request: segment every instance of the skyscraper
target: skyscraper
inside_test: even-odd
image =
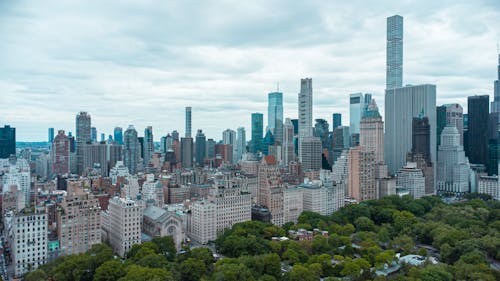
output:
[[[302,162],[302,152],[301,154],[302,139],[313,136],[312,123],[313,119],[312,114],[312,105],[313,101],[312,96],[312,78],[306,78],[301,80],[301,89],[298,95],[298,99],[299,107],[298,105],[299,126],[298,124],[299,146],[298,153],[300,162]]]
[[[140,150],[141,150],[137,135],[137,131],[135,130],[134,126],[130,125],[124,134],[124,162],[125,166],[129,169],[129,173],[133,175],[137,173],[137,167],[139,160],[140,154]]]
[[[385,161],[391,174],[395,174],[398,170],[406,164],[406,159],[407,153],[411,151],[412,145],[412,127],[413,117],[424,116],[428,116],[431,133],[430,147],[431,161],[435,164],[436,152],[436,85],[426,84],[423,85],[409,86],[387,90],[385,92]]]
[[[498,79],[494,81],[494,100],[491,104],[491,112],[494,113],[500,112],[500,54],[498,54],[497,78]]]
[[[425,160],[429,162],[431,161],[430,154],[431,156],[430,133],[430,128],[429,119],[424,116],[413,117],[412,126],[412,147],[411,152],[415,154],[418,153],[422,154]]]
[[[10,154],[15,155],[16,153],[16,139],[15,128],[8,126],[10,125],[6,125],[2,128],[0,128],[0,158],[9,158]]]
[[[54,128],[48,128],[48,142],[51,143],[52,143],[52,142],[54,139]]]
[[[466,153],[469,159],[470,163],[488,165],[488,132],[489,110],[489,95],[482,95],[480,96],[472,96],[468,97],[468,150]]]
[[[201,129],[197,131],[196,138],[195,148],[196,154],[195,159],[196,157],[196,164],[199,166],[203,167],[204,165],[204,161],[206,157],[206,139],[205,135],[202,131]]]
[[[246,135],[245,128],[243,127],[239,127],[237,130],[236,150],[235,158],[235,162],[239,161],[242,157],[243,154],[246,153]]]
[[[144,134],[144,138],[143,149],[144,153],[143,162],[145,166],[147,166],[154,152],[153,134],[152,127],[153,126],[149,126],[145,128]]]
[[[118,144],[122,145],[123,143],[123,131],[121,127],[115,127],[114,130],[114,141]]]
[[[189,168],[193,167],[193,138],[189,137],[184,137],[186,138],[181,138],[181,149],[180,147],[181,153],[181,164],[183,168]]]
[[[268,127],[272,132],[274,136],[275,142],[282,144],[283,134],[283,94],[280,92],[273,92],[268,94]]]
[[[395,15],[387,18],[387,39],[386,62],[386,90],[402,87],[403,66],[403,16]]]
[[[353,134],[359,134],[360,132],[360,124],[361,118],[363,114],[365,105],[364,106],[364,101],[363,94],[361,93],[350,94],[349,118],[350,117],[349,123],[350,133]]]
[[[252,113],[251,118],[252,132],[252,136],[250,144],[250,152],[252,153],[256,153],[260,151],[262,152],[263,128],[263,114],[259,113]]]
[[[315,119],[316,123],[315,123],[313,135],[316,137],[320,138],[320,139],[322,143],[322,148],[325,149],[331,150],[331,144],[328,137],[329,135],[329,126],[328,122],[324,119]]]
[[[283,143],[282,147],[283,151],[282,155],[283,159],[283,164],[287,166],[290,162],[295,160],[294,136],[294,130],[293,125],[290,118],[286,118],[283,129]]]
[[[59,130],[57,135],[54,139],[52,143],[51,155],[52,157],[52,173],[56,175],[62,175],[70,173],[70,143],[68,138],[65,134],[65,130]]]
[[[436,107],[436,116],[437,140],[437,146],[439,147],[441,139],[441,134],[442,130],[446,127],[447,123],[446,112],[446,106],[443,105],[441,106]]]
[[[321,170],[322,164],[322,149],[321,140],[317,137],[307,137],[302,139],[302,169],[305,171],[317,171]]]
[[[92,143],[96,143],[97,141],[97,131],[96,127],[91,127],[91,141]]]
[[[236,133],[235,131],[230,129],[227,129],[223,131],[222,136],[223,144],[228,144],[235,145],[236,143]]]
[[[360,145],[366,148],[367,150],[374,151],[375,155],[375,163],[384,163],[384,124],[380,115],[376,104],[374,99],[372,99],[370,104],[364,114],[361,120],[360,125]]]
[[[77,173],[80,174],[83,172],[83,146],[91,141],[91,116],[86,112],[80,112],[76,117],[76,143],[77,165]]]
[[[332,118],[333,118],[332,121],[333,126],[332,131],[336,128],[340,126],[342,126],[342,114],[338,113],[333,113]]]
[[[185,110],[185,123],[186,121],[185,127],[186,125],[185,133],[185,137],[191,137],[192,123],[192,108],[190,107],[186,107]]]
[[[446,126],[442,132],[441,137],[441,144],[438,151],[439,154],[437,166],[437,188],[438,194],[447,193],[463,194],[469,191],[469,175],[470,167],[469,162],[459,141],[460,135],[455,126]],[[486,106],[488,109],[488,102],[486,102]]]
[[[375,156],[374,151],[369,151],[360,145],[349,150],[348,165],[348,196],[357,200],[358,201],[370,200],[379,198],[376,186],[376,181]]]

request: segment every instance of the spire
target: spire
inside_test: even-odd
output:
[[[422,108],[420,114],[419,112],[418,118],[419,118],[421,119],[425,117],[424,110],[424,108]]]

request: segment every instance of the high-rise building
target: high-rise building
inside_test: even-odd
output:
[[[192,125],[192,108],[190,107],[186,107],[185,110],[185,131],[185,137],[187,138],[193,136],[191,135]]]
[[[314,128],[313,136],[320,138],[322,144],[322,148],[330,150],[331,148],[331,144],[328,137],[329,137],[329,126],[328,122],[324,119],[317,119],[315,120],[316,122]]]
[[[460,135],[455,126],[446,126],[441,134],[441,144],[438,151],[437,174],[436,178],[437,184],[437,190],[438,194],[447,193],[463,194],[464,193],[469,192],[470,165],[462,146],[459,141]]]
[[[60,255],[65,255],[85,253],[94,245],[101,243],[101,209],[98,198],[91,193],[82,190],[78,188],[71,188],[66,196],[64,196],[61,205],[61,209],[57,214],[57,226]]]
[[[301,80],[301,89],[298,95],[298,114],[299,118],[298,131],[299,140],[298,152],[300,162],[302,162],[302,151],[301,153],[302,139],[313,136],[312,121],[313,121],[312,112],[313,99],[312,96],[312,78],[306,78]]]
[[[374,151],[375,155],[375,163],[384,163],[384,124],[380,115],[376,104],[374,99],[372,99],[360,122],[360,145],[365,147],[368,150]]]
[[[497,75],[497,80],[494,81],[494,99],[492,103],[491,104],[491,111],[492,113],[496,113],[500,112],[500,54],[498,54],[498,58]]]
[[[215,147],[216,143],[214,139],[210,138],[206,140],[206,158],[210,159],[214,159],[215,157]]]
[[[118,144],[122,145],[123,143],[123,129],[120,127],[115,127],[114,130],[114,141]]]
[[[279,92],[273,92],[268,94],[268,127],[274,135],[275,142],[281,144],[283,137],[283,93]]]
[[[105,133],[101,133],[101,135],[100,142],[104,142],[105,140]]]
[[[97,141],[97,131],[96,127],[91,127],[91,141],[92,143],[96,143]]]
[[[263,154],[268,155],[269,155],[269,147],[273,145],[274,145],[275,141],[274,136],[271,131],[270,129],[267,129],[266,133],[263,139],[262,146],[262,150]]]
[[[38,267],[47,262],[48,252],[47,241],[48,243],[48,215],[45,213],[19,213],[14,216],[12,223],[11,251],[12,255],[12,265],[14,272],[14,276],[20,278],[26,273],[37,269]]]
[[[48,128],[48,142],[51,143],[53,142],[54,138],[55,135],[53,134],[55,133],[54,128]]]
[[[116,253],[121,257],[125,257],[125,254],[131,249],[133,245],[141,243],[142,212],[140,206],[132,200],[118,197],[115,197],[109,200],[108,210],[102,214],[103,216],[103,229],[108,233],[109,242],[115,253]]]
[[[181,149],[180,147],[181,153],[181,163],[182,167],[186,168],[190,168],[193,167],[193,138],[189,137],[184,137],[186,138],[181,138]]]
[[[283,151],[282,156],[283,160],[283,164],[287,166],[291,161],[295,161],[294,135],[294,130],[293,125],[290,118],[286,118],[285,123],[283,127],[283,142],[282,147]]]
[[[144,154],[143,161],[144,165],[147,166],[154,152],[153,132],[152,127],[153,126],[149,126],[145,128],[144,134],[143,153]]]
[[[76,117],[76,145],[77,167],[77,173],[81,174],[83,171],[83,146],[91,141],[91,119],[90,115],[86,112],[80,112]]]
[[[251,153],[255,153],[262,152],[263,128],[263,114],[259,113],[252,113],[251,117],[252,137],[250,143],[250,151]]]
[[[134,127],[135,126],[130,125],[124,134],[124,165],[129,169],[130,174],[135,175],[137,172],[137,166],[139,161],[140,153],[141,148],[137,136],[137,132]]]
[[[62,175],[70,173],[70,145],[68,137],[65,134],[64,130],[59,130],[57,135],[54,139],[52,143],[51,155],[52,161],[52,173],[56,175]]]
[[[457,104],[444,104],[444,105],[437,107],[437,114],[436,118],[437,126],[437,144],[440,145],[440,141],[441,131],[447,126],[455,126],[460,133],[460,137],[461,145],[463,145],[464,135],[464,128],[463,109],[461,105]]]
[[[434,178],[435,173],[434,169],[435,163],[431,163],[430,152],[430,145],[431,131],[429,123],[429,119],[426,117],[421,116],[413,118],[412,127],[412,147],[411,151],[407,155],[407,163],[409,162],[416,163],[417,168],[421,170],[425,179],[425,194],[435,194],[435,187]]]
[[[236,150],[235,158],[235,162],[241,160],[243,154],[246,153],[246,135],[245,128],[243,127],[239,127],[237,130]]]
[[[333,117],[332,121],[333,126],[332,131],[336,128],[340,126],[342,126],[342,114],[338,113],[333,113]]]
[[[204,161],[206,157],[206,139],[205,135],[202,131],[201,129],[197,131],[196,138],[195,150],[196,154],[195,159],[196,157],[196,164],[199,166],[203,167],[204,165]]]
[[[332,146],[333,154],[332,152],[331,162],[334,163],[341,154],[343,150],[349,149],[350,145],[350,136],[349,127],[347,126],[340,126],[336,128],[335,128],[333,132],[332,141]]]
[[[360,123],[364,110],[365,107],[363,95],[362,93],[356,93],[350,95],[350,100],[349,115],[350,113],[349,123],[350,133],[353,134],[359,134],[360,132]]]
[[[386,90],[389,90],[402,87],[403,83],[403,16],[395,15],[387,18],[387,39],[386,62]]]
[[[322,166],[322,149],[321,140],[317,137],[306,137],[308,138],[303,138],[302,143],[302,169],[305,171],[317,171],[321,170]]]
[[[488,125],[489,117],[489,95],[483,95],[479,96],[472,96],[468,97],[468,150],[466,153],[471,164],[481,164],[487,166],[488,162],[488,135],[489,123]]]
[[[86,144],[83,146],[84,164],[84,173],[88,169],[94,170],[100,173],[100,175],[105,177],[108,176],[108,147],[105,142],[96,143]]]
[[[360,146],[349,149],[348,166],[348,196],[358,201],[370,200],[378,198],[378,193],[376,181],[376,174],[375,155],[374,151],[369,151]]]
[[[6,125],[2,128],[0,128],[0,159],[3,158],[9,158],[11,154],[12,155],[16,155],[16,139],[15,128],[8,126],[10,125]]]
[[[405,165],[407,153],[412,150],[412,127],[413,117],[422,116],[427,116],[428,118],[431,131],[430,149],[431,157],[431,161],[435,164],[436,152],[436,85],[425,84],[423,85],[409,86],[387,90],[385,92],[385,162],[388,166],[388,170],[391,174],[395,174],[399,169]]]
[[[225,131],[224,129],[222,136],[223,144],[228,144],[232,146],[233,148],[233,156],[236,156],[237,154],[237,146],[236,144],[237,140],[236,131],[230,129],[226,129]],[[235,158],[232,160],[236,161],[239,160]]]
[[[414,199],[419,199],[425,195],[425,179],[421,169],[418,168],[416,163],[412,162],[409,162],[397,172],[397,180],[396,184],[397,188],[407,189],[409,193]]]

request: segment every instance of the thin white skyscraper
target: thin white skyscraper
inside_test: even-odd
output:
[[[287,166],[290,162],[295,160],[295,156],[294,135],[294,128],[290,118],[286,118],[285,125],[284,123],[283,130],[283,143],[282,147],[283,151],[282,156],[283,154],[283,164]]]
[[[301,79],[301,89],[298,95],[298,106],[299,124],[298,128],[299,134],[299,146],[298,151],[299,155],[299,159],[302,163],[302,140],[313,136],[312,123],[313,119],[312,114],[312,78]]]
[[[403,83],[403,16],[395,15],[387,18],[387,40],[386,63],[386,90],[402,87]]]
[[[239,127],[237,130],[236,152],[235,162],[237,162],[240,160],[241,160],[243,154],[246,153],[246,135],[245,128],[243,127]]]

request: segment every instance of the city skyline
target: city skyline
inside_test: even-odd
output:
[[[314,83],[313,118],[329,119],[333,112],[343,113],[343,126],[349,118],[348,110],[349,94],[360,92],[372,93],[384,115],[386,18],[399,13],[404,19],[404,84],[437,84],[437,105],[459,102],[467,113],[467,96],[488,94],[493,101],[493,81],[497,79],[498,56],[496,46],[500,36],[495,19],[500,18],[500,4],[495,1],[478,1],[474,3],[446,1],[438,4],[422,3],[416,12],[409,3],[399,9],[388,9],[391,3],[387,2],[364,12],[360,4],[316,3],[285,5],[278,3],[249,3],[235,9],[233,15],[221,15],[218,11],[225,5],[220,3],[191,7],[180,4],[145,5],[131,3],[120,5],[115,11],[113,6],[98,8],[84,2],[68,6],[16,3],[0,3],[0,35],[7,39],[0,44],[1,72],[5,74],[0,79],[2,123],[16,127],[17,141],[42,141],[47,139],[47,128],[62,129],[75,135],[75,114],[86,110],[92,117],[92,125],[101,133],[112,134],[115,126],[126,128],[132,123],[140,132],[148,126],[153,126],[155,141],[175,129],[184,134],[184,107],[193,106],[192,130],[202,129],[208,138],[218,138],[223,130],[244,127],[249,133],[252,112],[266,113],[268,92],[275,91],[277,81],[283,96],[284,118],[297,118],[297,98],[301,78],[311,77]],[[192,9],[199,18],[194,23],[174,15]],[[179,28],[191,32],[190,36],[174,33]],[[173,18],[174,27],[165,26],[168,22],[163,18]],[[125,20],[123,15],[134,15]],[[264,124],[268,123],[264,113]]]

